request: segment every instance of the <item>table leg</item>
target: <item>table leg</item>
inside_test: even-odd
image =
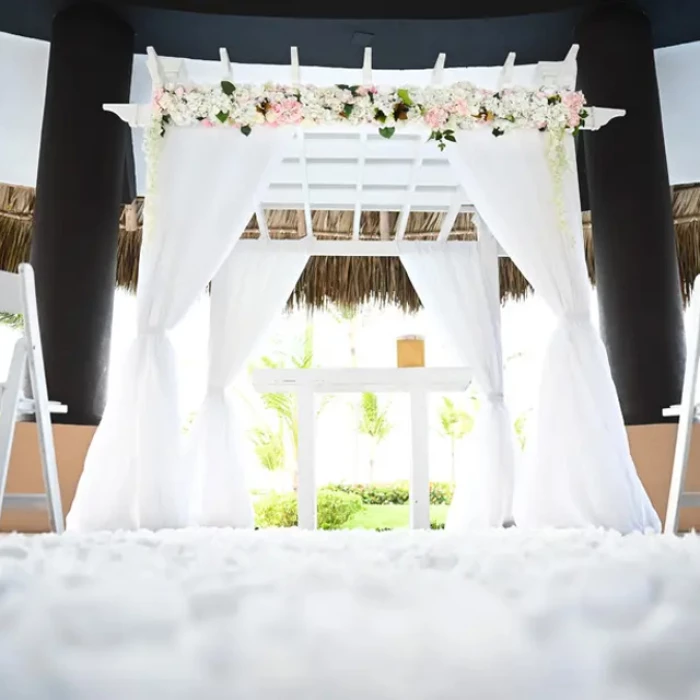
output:
[[[425,389],[411,389],[410,395],[411,403],[411,420],[412,458],[410,480],[410,529],[430,529],[429,478],[429,454],[428,431],[429,423],[427,393]]]
[[[315,463],[315,394],[309,389],[302,387],[297,391],[298,407],[298,521],[300,529],[317,530],[317,509]]]

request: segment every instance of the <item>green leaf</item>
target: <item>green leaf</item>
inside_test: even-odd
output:
[[[456,139],[454,135],[454,133],[449,132],[445,132],[444,135],[444,139],[447,141],[451,142],[456,143]]]
[[[410,107],[414,104],[411,98],[407,89],[403,88],[397,91],[398,96],[402,101],[406,105]]]
[[[229,114],[228,112],[220,111],[221,112],[217,113],[216,118],[222,123],[226,123],[227,119],[228,121]]]
[[[504,135],[505,132],[501,129],[499,127],[495,127],[492,131],[493,136],[498,137]]]
[[[379,121],[382,124],[386,122],[387,116],[382,110],[378,109],[376,110],[375,111],[375,120]]]
[[[338,84],[337,87],[342,90],[351,90],[351,87],[348,85],[342,84]]]
[[[561,103],[562,99],[560,95],[556,94],[551,96],[548,99],[548,104],[551,105]]]
[[[345,103],[343,109],[342,114],[348,119],[351,115],[354,109],[355,105],[350,103]]]
[[[388,139],[392,138],[396,131],[395,127],[384,127],[379,129],[379,134],[384,138]]]
[[[250,126],[248,125],[243,125],[240,130],[243,135],[245,136],[249,136],[252,130]]]
[[[231,96],[234,93],[236,89],[234,84],[229,81],[223,80],[225,81],[221,81],[221,88],[225,95]]]
[[[162,117],[162,122],[165,124],[170,124],[171,122],[171,118],[169,114],[163,114]]]

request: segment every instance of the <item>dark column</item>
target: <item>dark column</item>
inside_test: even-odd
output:
[[[39,162],[31,261],[36,273],[37,294],[50,399],[68,404],[69,415],[55,418],[65,423],[91,425],[100,421],[105,403],[115,285],[118,223],[124,175],[128,127],[114,115],[103,112],[102,104],[129,102],[134,42],[133,30],[109,9],[87,3],[71,6],[55,16],[53,24]]]
[[[627,116],[616,119],[599,131],[584,134],[586,167],[593,226],[597,287],[602,331],[625,420],[628,425],[660,423],[662,408],[680,401],[685,355],[685,342],[675,234],[650,23],[644,14],[630,3],[602,2],[583,19],[578,29],[579,55],[579,84],[591,105],[627,109]]]

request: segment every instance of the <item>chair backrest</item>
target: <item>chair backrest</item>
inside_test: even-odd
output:
[[[34,272],[32,266],[27,263],[21,263],[18,268],[20,281],[21,311],[24,317],[24,334],[27,342],[30,355],[30,362],[34,363],[39,376],[44,376],[44,366],[39,324]]]
[[[24,312],[21,275],[4,271],[0,271],[0,312],[15,314],[23,314]]]

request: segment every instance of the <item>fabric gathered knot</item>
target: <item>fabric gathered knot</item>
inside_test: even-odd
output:
[[[147,328],[138,331],[138,336],[145,337],[156,337],[161,336],[159,337],[165,336],[165,330],[161,328]]]
[[[590,322],[591,316],[589,310],[584,312],[569,312],[564,314],[562,318],[565,322],[573,323]]]

